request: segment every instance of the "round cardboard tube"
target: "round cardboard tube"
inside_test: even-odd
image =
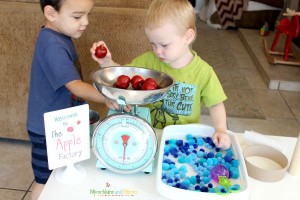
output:
[[[274,182],[279,181],[284,178],[285,175],[287,170],[288,164],[288,160],[286,156],[284,154],[277,150],[271,147],[263,145],[251,145],[253,146],[246,147],[243,151],[246,166],[247,170],[249,176],[255,179],[265,182]],[[254,156],[263,157],[271,160],[275,162],[282,167],[280,168],[282,169],[274,169],[270,170],[268,169],[264,169],[251,163],[247,158],[252,157]]]

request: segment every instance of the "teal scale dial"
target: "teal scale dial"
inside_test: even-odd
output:
[[[134,173],[145,170],[152,162],[155,156],[157,148],[157,139],[154,131],[148,121],[136,115],[128,114],[112,113],[115,111],[110,111],[110,115],[99,124],[95,130],[93,140],[93,150],[100,163],[96,164],[101,168],[105,168],[118,173]],[[139,112],[149,113],[148,108],[139,108]],[[144,172],[152,172],[147,170]]]

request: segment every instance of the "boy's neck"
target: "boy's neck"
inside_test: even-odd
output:
[[[188,50],[186,54],[185,54],[180,58],[173,63],[171,63],[169,64],[173,67],[172,68],[176,69],[180,69],[185,67],[189,64],[191,63],[194,58],[194,53],[193,55],[192,50],[189,51]]]

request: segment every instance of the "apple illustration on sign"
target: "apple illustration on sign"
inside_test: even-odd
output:
[[[74,127],[72,126],[71,126],[67,128],[67,132],[73,132],[74,131]]]

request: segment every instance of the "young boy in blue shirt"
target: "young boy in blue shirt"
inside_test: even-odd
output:
[[[72,38],[79,38],[83,33],[89,23],[88,16],[94,4],[94,0],[40,0],[40,5],[45,17],[45,23],[40,32],[36,42],[31,70],[30,89],[28,103],[27,126],[28,133],[32,144],[32,165],[35,181],[32,193],[32,199],[38,199],[41,192],[51,173],[48,167],[48,162],[45,135],[44,121],[43,114],[51,111],[58,110],[85,103],[84,99],[105,104],[112,109],[118,109],[118,104],[105,99],[93,86],[81,80],[80,66],[78,61],[78,57]]]

